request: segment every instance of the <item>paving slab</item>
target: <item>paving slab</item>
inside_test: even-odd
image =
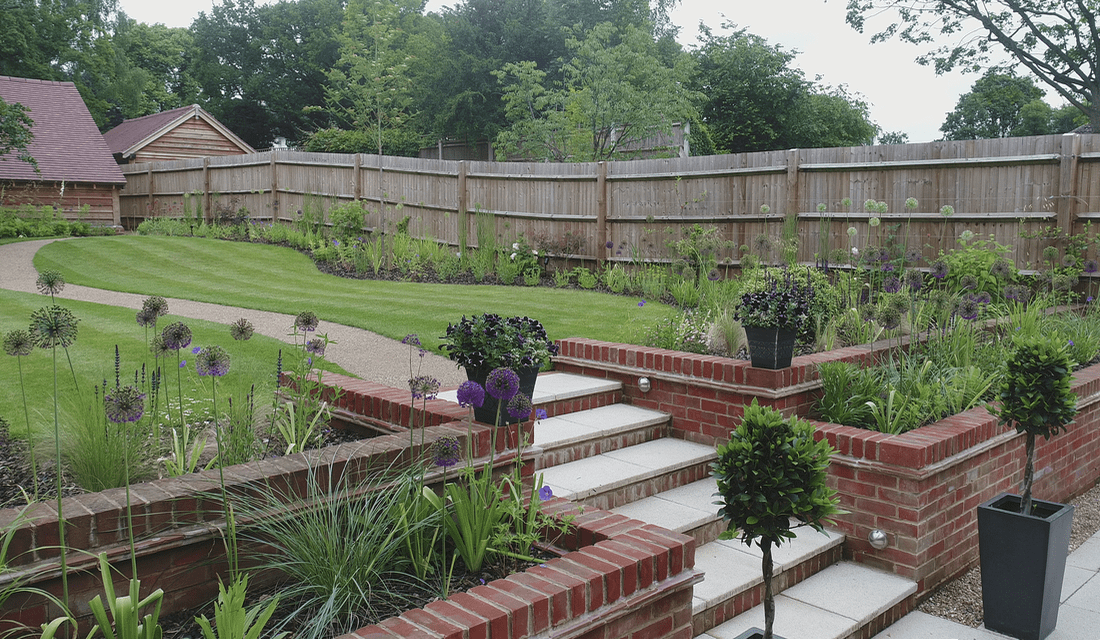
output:
[[[717,458],[714,448],[704,445],[674,438],[664,438],[609,452],[601,455],[608,458],[628,462],[652,469],[663,469],[671,467],[705,462]]]
[[[786,597],[781,594],[775,597],[775,607],[774,634],[786,638],[846,638],[856,629],[856,622],[850,618]],[[733,638],[753,627],[764,628],[763,606],[757,606],[706,632],[713,637],[722,638]]]
[[[914,611],[878,634],[874,639],[911,639],[946,640],[950,639],[961,640],[1003,640],[1004,636],[995,633],[982,628],[974,628],[932,615],[918,611]]]
[[[1063,591],[1062,598],[1063,608],[1067,605],[1100,614],[1100,578],[1094,573],[1091,577],[1078,588],[1067,594],[1065,582],[1063,584]],[[1067,567],[1067,579],[1070,571],[1070,567]],[[1061,612],[1058,620],[1062,619]]]
[[[609,459],[604,454],[552,467],[542,470],[544,484],[550,486],[555,496],[576,500],[581,500],[597,494],[607,488],[614,488],[630,482],[632,478],[649,476],[650,472],[649,468],[618,459]]]
[[[1070,554],[1067,560],[1067,567],[1071,566],[1080,568],[1095,572],[1100,571],[1100,534],[1096,534],[1082,544]]]
[[[808,579],[785,590],[782,595],[816,607],[846,616],[861,624],[874,618],[916,591],[916,583],[893,574],[863,566],[853,562],[841,562],[827,568]]]
[[[612,512],[678,532],[683,533],[709,523],[717,518],[715,513],[663,499],[660,494],[653,496],[612,509]]]
[[[695,568],[705,572],[704,580],[694,586],[693,612],[698,613],[705,609],[721,603],[735,595],[762,583],[761,569],[759,559],[734,549],[713,543],[709,543],[697,548],[695,556]]]
[[[620,433],[668,422],[669,414],[624,404],[616,404],[567,414],[536,422],[534,443],[546,448],[561,447],[586,440],[612,436]]]

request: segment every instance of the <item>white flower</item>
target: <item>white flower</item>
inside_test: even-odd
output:
[[[539,255],[537,251],[538,250],[532,250],[532,255],[537,256]]]
[[[514,261],[515,259],[517,254],[514,251],[509,258]]]
[[[852,247],[851,251],[852,255],[857,256],[858,254],[859,253],[857,248],[856,247]]]
[[[518,250],[519,248],[519,243],[517,242],[515,243],[513,243],[512,248],[514,250]]]

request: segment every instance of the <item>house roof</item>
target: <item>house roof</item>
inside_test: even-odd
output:
[[[30,164],[19,160],[15,152],[0,156],[0,179],[9,180],[83,182],[125,184],[125,179],[78,91],[73,83],[0,76],[0,97],[7,103],[19,103],[28,108],[28,114],[34,123],[32,129],[34,138],[27,150],[37,161],[40,173],[36,173]]]
[[[103,135],[112,152],[126,158],[131,157],[143,148],[190,118],[199,118],[205,121],[240,148],[242,153],[255,153],[254,149],[196,104],[124,121]]]

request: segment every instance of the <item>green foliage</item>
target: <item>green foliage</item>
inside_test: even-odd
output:
[[[720,500],[719,514],[727,524],[727,530],[720,535],[724,539],[740,538],[744,544],[781,544],[795,537],[792,527],[807,526],[821,532],[831,516],[840,513],[836,491],[827,486],[826,472],[832,450],[827,440],[815,441],[812,424],[796,417],[786,419],[773,408],[760,406],[755,400],[745,408],[742,422],[731,435],[729,442],[717,446],[718,460],[712,464],[712,475],[716,478]],[[792,519],[800,523],[792,526]]]
[[[192,473],[196,470],[207,441],[207,436],[201,436],[192,441],[192,429],[184,423],[181,428],[182,435],[173,427],[172,432],[172,455],[165,458],[166,471],[169,477],[177,477],[181,475]],[[203,469],[209,469],[215,464],[217,457],[211,459]]]
[[[203,632],[203,637],[209,640],[256,639],[262,637],[264,628],[274,613],[279,602],[279,594],[275,595],[265,608],[263,602],[250,609],[244,608],[248,582],[248,576],[242,573],[227,587],[219,581],[219,596],[214,604],[215,620],[213,627],[205,615],[195,619]],[[282,637],[286,634],[278,634],[277,639]]]
[[[445,488],[445,496],[451,503],[452,517],[444,518],[444,526],[456,552],[470,571],[479,571],[486,560],[494,534],[506,514],[502,501],[501,487],[494,481],[491,467],[487,467],[479,472],[471,468],[466,469],[464,483],[448,483]],[[432,493],[432,497],[438,509],[442,504],[442,499]]]
[[[976,287],[970,290],[971,293],[984,292],[990,294],[993,300],[1003,300],[1003,282],[1014,280],[1017,270],[1006,257],[1011,247],[999,244],[990,234],[989,239],[976,239],[970,236],[961,237],[957,240],[959,247],[942,256],[948,265],[949,270],[945,280],[953,291],[960,291],[964,280],[976,282]],[[995,275],[993,267],[999,260],[1008,263],[1008,276],[1003,280]]]
[[[1045,92],[1036,86],[1031,78],[1017,76],[1014,70],[1001,71],[997,69],[990,69],[974,83],[969,92],[960,97],[953,112],[949,113],[940,129],[947,140],[962,140],[1044,135],[1055,133],[1064,133],[1074,128],[1071,123],[1065,124],[1055,121],[1055,111],[1041,99]]]
[[[363,227],[365,223],[365,219],[369,212],[361,201],[352,201],[331,208],[328,213],[328,219],[332,226],[332,231],[337,238],[346,240],[363,235]]]
[[[709,327],[708,317],[704,314],[686,311],[662,318],[645,328],[640,341],[646,346],[703,354],[710,352],[707,339]]]
[[[98,557],[101,577],[110,614],[109,618],[100,596],[96,595],[89,603],[89,607],[97,623],[89,635],[94,636],[97,630],[102,632],[105,638],[147,638],[151,639],[163,637],[163,631],[159,623],[159,618],[163,597],[163,590],[159,589],[140,600],[140,580],[132,578],[129,582],[128,594],[124,596],[116,596],[110,567],[108,563],[106,553],[100,553]],[[140,612],[150,606],[154,607],[153,611],[142,616]]]
[[[816,318],[828,318],[835,314],[838,307],[838,293],[821,271],[809,268],[759,268],[743,274],[737,316],[745,326],[775,326],[786,327],[796,330],[798,343],[813,345],[816,340]]]
[[[0,97],[0,156],[15,152],[16,159],[31,164],[37,174],[39,172],[37,161],[30,154],[28,147],[33,141],[34,135],[32,131],[33,121],[29,115],[29,110],[23,105],[17,102],[9,104]]]
[[[66,408],[63,418],[65,427],[62,437],[62,455],[77,484],[84,489],[91,492],[126,486],[128,480],[132,482],[149,478],[152,473],[149,463],[149,453],[150,444],[147,433],[140,432],[137,426],[129,423],[117,424],[107,421],[101,391],[97,392],[94,396],[86,397],[77,396]],[[127,460],[131,464],[127,470]]]
[[[1076,414],[1076,395],[1071,392],[1072,366],[1067,349],[1069,341],[1062,335],[1055,333],[1013,336],[1013,350],[1008,359],[998,395],[1000,406],[989,409],[998,416],[1000,424],[1008,424],[1020,432],[1049,438],[1065,430]]]
[[[59,211],[48,205],[37,207],[30,205],[21,205],[17,207],[0,207],[0,238],[13,238],[56,237],[100,235],[115,235],[115,231],[112,227],[93,226],[83,221],[71,221],[63,217]],[[88,206],[84,205],[80,215],[87,215]]]

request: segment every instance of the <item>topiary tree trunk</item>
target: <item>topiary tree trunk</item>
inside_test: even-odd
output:
[[[793,528],[807,525],[821,532],[831,516],[840,513],[836,491],[826,485],[826,470],[833,450],[826,440],[815,441],[813,425],[796,417],[785,419],[776,409],[761,406],[755,401],[745,408],[742,422],[726,444],[717,446],[718,459],[713,465],[712,475],[717,479],[718,490],[722,500],[719,513],[727,523],[727,529],[719,536],[724,539],[740,538],[747,546],[756,541],[762,552],[762,570],[764,585],[765,638],[772,638],[775,610],[772,582],[773,574],[772,547],[796,537]],[[791,525],[792,518],[800,523]]]

